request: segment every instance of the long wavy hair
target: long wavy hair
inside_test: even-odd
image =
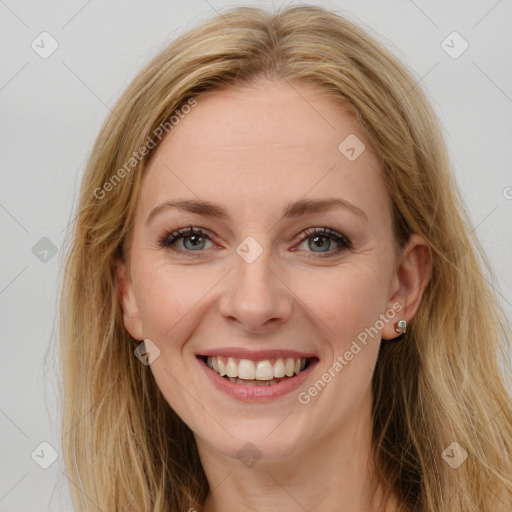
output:
[[[201,100],[201,94],[236,85],[255,84],[261,78],[313,85],[331,99],[349,105],[382,163],[382,171],[392,206],[395,246],[401,249],[413,232],[427,240],[432,262],[431,277],[411,326],[400,342],[382,342],[373,379],[373,451],[379,477],[400,502],[400,511],[457,512],[512,511],[512,416],[510,389],[505,379],[511,370],[510,326],[492,289],[490,265],[470,226],[468,214],[451,175],[449,158],[437,119],[416,79],[392,54],[364,30],[336,14],[315,6],[296,6],[273,13],[250,7],[233,8],[189,31],[168,45],[139,73],[114,106],[94,143],[82,180],[76,218],[67,236],[60,308],[60,329],[63,454],[75,510],[182,512],[192,508],[200,510],[209,490],[191,431],[174,412],[158,389],[150,369],[133,355],[138,343],[125,330],[115,270],[115,258],[124,257],[124,242],[130,229],[144,171],[160,140],[155,131],[188,102]],[[467,453],[467,459],[455,469],[447,462],[455,453]]]

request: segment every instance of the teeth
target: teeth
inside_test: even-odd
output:
[[[285,377],[292,377],[304,370],[307,360],[304,358],[277,358],[273,364],[270,360],[254,361],[246,359],[238,359],[231,357],[226,359],[219,356],[207,356],[207,365],[217,373],[222,376],[226,376],[232,381],[236,381],[237,378],[244,380],[271,381],[273,379],[279,379]]]
[[[226,367],[226,373],[228,377],[238,377],[238,367],[235,362],[233,358],[228,358],[227,364]]]
[[[273,376],[273,365],[267,360],[257,362],[256,371],[256,380],[272,380]]]
[[[285,376],[285,366],[284,362],[282,358],[278,359],[277,359],[274,365],[274,377],[277,378],[281,378]]]
[[[221,359],[222,358],[216,358],[218,361],[218,371],[219,375],[224,376],[226,375],[226,370],[225,365]]]
[[[252,380],[256,379],[257,372],[254,364],[252,361],[245,359],[241,359],[238,368],[238,374],[237,376],[241,379]]]
[[[285,372],[286,376],[290,377],[294,375],[295,367],[295,361],[293,358],[289,358],[286,360],[285,367]]]

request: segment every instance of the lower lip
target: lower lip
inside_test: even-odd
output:
[[[206,365],[202,359],[198,358],[200,364],[213,384],[221,391],[241,401],[267,401],[272,400],[289,393],[300,387],[308,377],[318,362],[318,359],[311,360],[307,368],[296,376],[277,383],[270,386],[237,384],[230,381],[222,377],[216,372]]]

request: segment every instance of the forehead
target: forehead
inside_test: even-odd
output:
[[[304,197],[314,199],[337,196],[358,204],[360,208],[387,209],[386,195],[380,173],[378,160],[353,116],[318,90],[306,84],[275,82],[248,87],[233,88],[197,96],[197,105],[179,121],[161,143],[146,170],[139,205],[146,213],[158,203],[174,198],[200,198],[223,203],[236,215],[261,215],[274,209],[276,214],[282,210],[282,205]],[[347,158],[343,151],[345,140],[349,140],[357,152],[364,150],[355,160]]]

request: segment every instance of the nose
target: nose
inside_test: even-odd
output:
[[[234,255],[234,267],[227,277],[226,286],[219,301],[220,314],[228,321],[249,332],[258,332],[267,331],[285,323],[291,318],[293,295],[275,265],[271,268],[271,255],[269,250],[264,250],[257,259],[249,263],[236,253]]]

